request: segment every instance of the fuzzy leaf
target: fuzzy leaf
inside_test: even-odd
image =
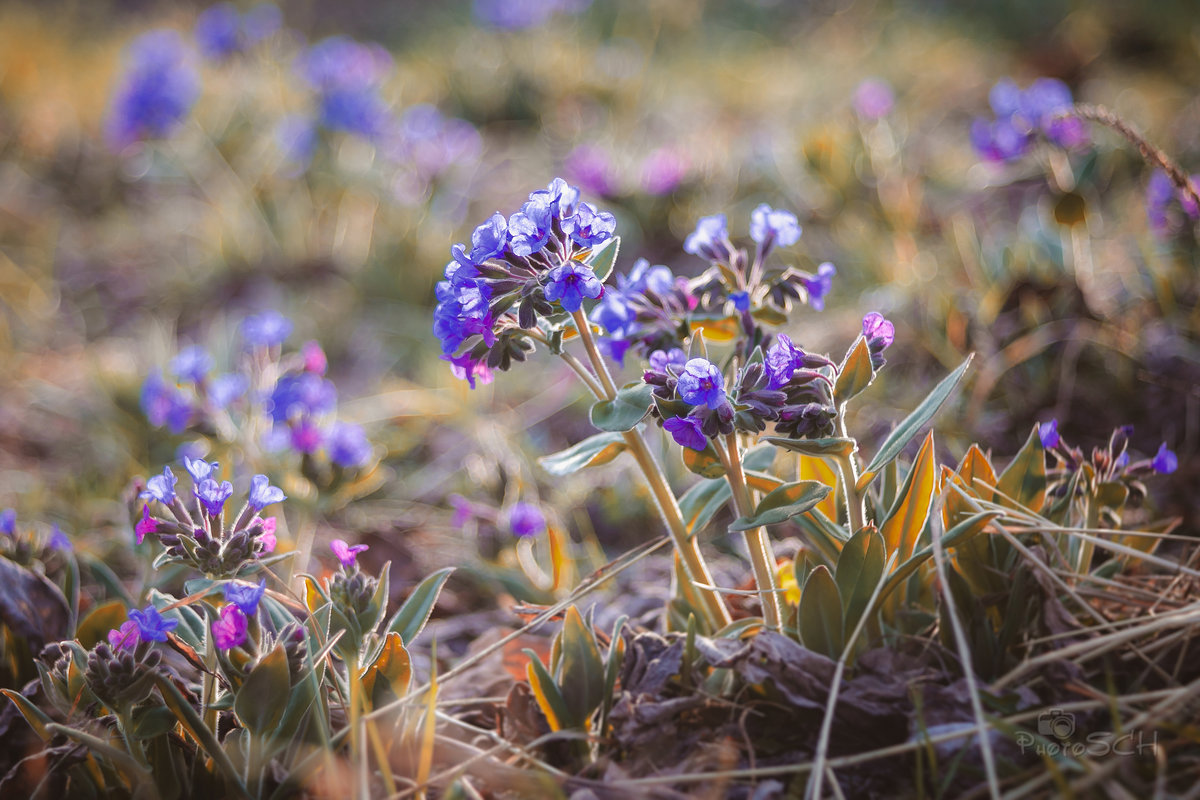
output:
[[[1046,478],[1045,469],[1045,452],[1041,442],[1037,425],[1035,425],[1024,445],[1000,476],[996,487],[1006,495],[1020,503],[1035,513],[1040,512],[1045,503]],[[997,496],[997,502],[1006,505],[1011,504],[1004,496]]]
[[[688,532],[693,535],[704,528],[716,513],[728,502],[732,495],[728,482],[722,479],[713,479],[700,482],[690,488],[679,500],[680,509]]]
[[[843,621],[842,604],[837,585],[827,567],[819,565],[811,572],[803,587],[798,612],[798,627],[802,643],[809,649],[836,659],[841,654],[843,643]]]
[[[387,630],[399,634],[404,645],[409,645],[425,627],[443,587],[450,574],[455,570],[452,566],[440,570],[425,578],[412,592],[388,623]]]
[[[857,444],[853,439],[836,437],[812,439],[791,439],[783,437],[768,437],[764,440],[783,449],[811,456],[821,457],[826,456],[847,456],[857,451]]]
[[[118,600],[113,600],[98,606],[91,610],[81,621],[78,626],[75,638],[81,643],[84,648],[90,649],[100,641],[105,641],[109,631],[120,627],[126,620],[128,616],[128,611],[124,603]]]
[[[725,469],[711,440],[704,451],[697,451],[686,447],[682,449],[682,461],[689,471],[707,478],[717,478],[725,475]]]
[[[411,682],[412,672],[411,659],[400,634],[390,630],[386,636],[382,647],[378,655],[365,671],[363,677],[363,684],[366,696],[374,699],[375,705],[384,693],[384,689],[389,690],[392,695],[401,696],[407,693]],[[377,680],[383,677],[383,683]]]
[[[883,537],[873,527],[868,526],[857,532],[843,547],[837,563],[836,580],[840,596],[844,604],[844,636],[849,637],[867,608],[870,598],[883,574],[886,557]]]
[[[575,606],[570,606],[566,612],[561,635],[561,658],[558,667],[558,683],[570,717],[582,726],[603,701],[605,681],[605,666],[593,634],[587,627]]]
[[[645,382],[640,381],[627,384],[618,390],[616,397],[611,400],[601,400],[594,404],[590,411],[590,420],[595,427],[603,431],[612,432],[625,432],[633,429],[647,414],[653,401],[652,397],[653,387]]]
[[[866,338],[861,335],[852,350],[848,352],[845,360],[841,366],[834,387],[834,400],[839,407],[846,402],[867,388],[873,380],[875,375]]]
[[[254,735],[261,736],[268,733],[278,725],[287,707],[290,688],[290,678],[285,650],[282,644],[278,645],[250,671],[237,693],[234,708],[239,719]]]
[[[597,279],[603,283],[612,271],[618,255],[620,246],[620,237],[614,236],[605,242],[592,249],[585,261],[587,265],[591,267]]]
[[[765,525],[777,524],[813,508],[831,491],[830,487],[815,481],[801,481],[786,484],[771,492],[760,501],[753,516],[740,518],[731,523],[730,530],[736,531],[747,530]]]
[[[752,489],[764,493],[768,493],[782,486],[785,482],[781,479],[767,473],[746,470],[744,473],[747,485]]]
[[[858,482],[858,489],[861,493],[871,482],[883,467],[897,457],[907,445],[933,417],[948,398],[961,380],[973,358],[973,354],[965,359],[963,363],[939,383],[913,411],[892,431],[861,475]]]
[[[48,741],[53,737],[46,729],[47,725],[53,724],[53,720],[24,695],[14,689],[2,688],[0,692],[6,696],[16,705],[18,710],[40,738],[44,741]]]
[[[533,650],[527,648],[522,650],[529,659],[526,669],[528,681],[539,707],[545,716],[552,732],[556,732],[565,728],[575,727],[570,719],[566,703],[553,679],[540,659]]]
[[[929,432],[926,437],[891,510],[881,526],[880,531],[888,554],[897,553],[899,561],[905,561],[912,553],[918,538],[926,523],[934,496],[936,472],[933,432]]]
[[[563,451],[540,458],[537,462],[549,473],[556,476],[568,475],[586,467],[603,465],[610,462],[627,448],[620,433],[600,433],[592,436]]]

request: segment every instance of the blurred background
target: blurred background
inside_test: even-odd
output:
[[[733,236],[745,237],[750,210],[762,202],[797,213],[805,234],[781,259],[804,269],[832,261],[838,272],[824,311],[803,313],[786,331],[807,349],[841,357],[867,311],[882,311],[898,326],[889,366],[857,412],[855,428],[874,442],[970,351],[977,352],[973,376],[938,420],[940,456],[953,463],[973,440],[1003,457],[1016,451],[1034,422],[1056,417],[1071,444],[1102,445],[1115,425],[1134,424],[1133,449],[1149,457],[1163,440],[1179,454],[1180,468],[1150,499],[1156,515],[1179,515],[1195,531],[1200,410],[1200,285],[1194,224],[1178,200],[1153,196],[1152,170],[1120,136],[1095,126],[1087,143],[1069,150],[1042,146],[1016,160],[991,162],[971,145],[972,120],[991,116],[989,90],[1007,76],[1023,88],[1042,75],[1064,81],[1077,100],[1111,107],[1190,171],[1200,166],[1200,12],[1192,2],[831,2],[648,0],[479,0],[441,3],[358,0],[235,6],[156,2],[7,2],[0,5],[0,505],[61,528],[119,571],[132,569],[129,488],[132,478],[157,472],[197,435],[153,425],[144,410],[143,383],[189,344],[228,358],[244,316],[275,309],[296,323],[290,345],[319,340],[338,391],[338,417],[363,426],[380,465],[358,503],[322,508],[317,536],[370,540],[373,558],[402,557],[409,578],[477,552],[481,591],[515,591],[495,565],[508,540],[502,510],[518,500],[539,504],[597,562],[657,531],[648,506],[615,468],[548,483],[533,460],[587,436],[586,402],[568,374],[542,355],[474,391],[451,376],[430,329],[435,287],[451,248],[493,212],[514,213],[528,193],[560,174],[618,218],[623,272],[638,254],[692,276],[705,266],[680,248],[701,215],[727,213]],[[692,477],[671,461],[678,487]]]

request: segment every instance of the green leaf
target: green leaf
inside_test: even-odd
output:
[[[697,451],[686,447],[682,448],[682,460],[688,470],[705,478],[715,478],[724,476],[725,471],[713,443],[709,441],[704,451]]]
[[[873,380],[875,375],[866,338],[860,336],[840,367],[834,387],[834,401],[839,407],[846,402],[867,388]]]
[[[590,420],[595,427],[603,431],[612,432],[625,432],[633,429],[648,414],[652,401],[653,386],[642,381],[638,381],[624,385],[612,400],[602,400],[593,405],[590,412]]]
[[[737,531],[747,530],[765,525],[777,524],[812,509],[832,490],[818,481],[799,481],[782,486],[766,495],[758,505],[753,516],[748,518],[743,517],[734,521],[729,530]]]
[[[614,236],[597,247],[592,249],[585,261],[586,265],[590,266],[598,280],[603,283],[612,271],[618,255],[620,246],[620,237]]]
[[[290,690],[290,677],[286,653],[282,644],[278,645],[250,671],[237,693],[234,709],[242,724],[258,737],[267,733],[278,725],[287,707]]]
[[[587,627],[575,606],[570,606],[566,612],[561,635],[561,657],[557,681],[569,714],[579,725],[584,725],[603,700],[605,681],[605,666],[593,634]]]
[[[872,594],[882,576],[885,565],[885,550],[883,537],[872,527],[867,526],[860,530],[844,545],[838,560],[835,577],[840,596],[844,603],[843,614],[844,618],[843,633],[848,638],[858,624],[860,618],[866,610]]]
[[[25,719],[43,741],[48,741],[53,737],[46,729],[47,725],[53,724],[53,720],[26,697],[16,690],[3,688],[0,691],[12,701]]]
[[[79,623],[75,637],[85,648],[90,649],[100,641],[105,641],[109,631],[120,627],[126,620],[128,616],[128,611],[124,603],[119,600],[113,600],[93,608]]]
[[[826,566],[820,564],[812,572],[803,586],[798,612],[798,627],[802,644],[809,649],[836,659],[841,654],[843,643],[843,618],[842,605],[837,584]]]
[[[539,459],[538,463],[549,473],[556,476],[565,476],[584,468],[609,463],[628,447],[619,433],[601,433],[590,437],[565,450]]]
[[[137,707],[132,714],[133,722],[133,735],[140,739],[150,739],[167,734],[174,728],[177,721],[173,713],[165,706],[155,705]]]
[[[188,732],[210,756],[217,767],[221,771],[229,785],[235,788],[238,797],[249,798],[247,792],[231,762],[212,732],[207,728],[197,712],[183,696],[168,676],[158,671],[155,675],[155,682],[165,703]],[[284,665],[286,670],[286,659]]]
[[[375,631],[386,613],[389,594],[391,561],[386,562],[378,579],[371,599],[363,611],[357,614],[356,621],[361,631],[368,636]]]
[[[846,529],[827,517],[817,506],[810,511],[794,518],[794,523],[799,526],[805,535],[805,540],[831,565],[835,564],[841,550],[848,538]]]
[[[1001,474],[996,487],[1003,493],[1036,513],[1040,512],[1045,503],[1046,478],[1045,469],[1045,451],[1039,435],[1038,426],[1035,424],[1028,438],[1013,460]],[[1002,505],[1012,505],[1004,496],[997,496],[996,501]]]
[[[693,535],[701,530],[710,522],[712,518],[731,498],[732,492],[728,482],[723,479],[712,479],[695,484],[680,498],[679,503],[685,525],[689,533]]]
[[[906,560],[914,551],[917,540],[927,521],[936,489],[936,469],[933,432],[929,431],[919,452],[899,492],[895,503],[880,527],[887,554],[898,553],[898,561]]]
[[[777,454],[775,448],[768,444],[760,444],[744,452],[743,458],[743,466],[745,470],[765,472],[771,468]]]
[[[817,457],[832,456],[849,456],[857,450],[857,444],[854,439],[835,437],[812,439],[791,439],[783,437],[766,437],[765,441],[783,449]]]
[[[425,578],[412,592],[388,623],[387,630],[398,633],[406,647],[410,645],[427,623],[442,589],[450,574],[455,570],[452,566],[440,570]]]
[[[864,470],[858,482],[858,491],[863,491],[883,467],[897,457],[909,443],[933,417],[948,398],[961,380],[973,358],[973,354],[965,359],[963,363],[937,385],[934,389],[891,433],[884,442],[875,456]]]
[[[533,650],[527,648],[522,651],[529,659],[526,670],[528,682],[538,704],[546,718],[552,731],[557,731],[567,728],[578,727],[570,717],[566,704],[558,687],[540,659]]]

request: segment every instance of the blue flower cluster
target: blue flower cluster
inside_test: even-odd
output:
[[[444,360],[450,361],[452,372],[475,387],[477,381],[490,382],[493,369],[507,369],[513,360],[523,360],[528,346],[519,331],[534,328],[539,316],[546,317],[560,311],[579,312],[585,299],[598,299],[605,289],[591,268],[583,262],[591,250],[612,238],[617,223],[613,215],[580,200],[579,190],[557,177],[543,190],[534,191],[520,210],[507,218],[498,212],[472,232],[470,250],[463,244],[454,244],[442,281],[438,285],[433,329],[442,346]]]
[[[395,201],[404,205],[416,205],[428,197],[436,181],[448,176],[464,176],[477,165],[482,155],[483,141],[477,129],[468,121],[447,116],[432,105],[420,104],[406,109],[399,117],[394,131],[384,146],[384,155],[398,168],[392,179],[392,196]]]
[[[590,6],[592,0],[475,0],[473,6],[474,16],[479,22],[493,27],[513,30],[534,28],[543,25],[556,13],[571,14],[579,14]]]
[[[193,34],[201,54],[214,61],[220,61],[247,50],[279,31],[282,23],[282,16],[278,7],[272,3],[259,3],[244,14],[239,13],[235,5],[228,2],[222,2],[207,8],[198,15]]]
[[[1162,170],[1156,170],[1150,177],[1146,190],[1146,204],[1149,223],[1152,230],[1157,236],[1165,236],[1183,228],[1182,220],[1174,209],[1176,202],[1188,220],[1195,222],[1200,216],[1200,209],[1188,194],[1177,187],[1166,172]],[[1200,186],[1200,175],[1192,175],[1191,180],[1193,185]]]
[[[106,137],[110,146],[118,150],[140,140],[165,137],[173,132],[190,111],[200,92],[200,81],[189,51],[178,32],[166,29],[148,31],[133,41],[126,54],[126,65],[111,103],[106,124]]]
[[[335,385],[323,376],[328,362],[318,343],[307,342],[299,353],[284,355],[281,347],[292,331],[292,322],[278,312],[270,311],[246,317],[240,328],[243,350],[238,370],[212,375],[213,360],[205,349],[195,345],[184,348],[169,363],[169,381],[159,372],[150,373],[141,389],[141,405],[150,422],[178,434],[190,428],[221,431],[228,427],[217,420],[247,420],[260,415],[271,424],[263,445],[274,452],[290,449],[309,456],[323,449],[332,463],[345,468],[361,468],[371,462],[372,448],[360,426],[333,420],[338,402]]]
[[[1065,84],[1055,79],[1040,78],[1023,91],[1010,79],[1003,80],[994,85],[989,94],[989,103],[995,115],[995,119],[975,118],[970,129],[971,143],[986,160],[1000,162],[1016,160],[1028,153],[1037,139],[1039,134],[1052,143],[1065,148],[1073,148],[1088,144],[1089,136],[1087,126],[1079,118],[1055,116],[1073,105],[1072,93]]]
[[[380,91],[393,66],[391,57],[380,45],[363,44],[342,36],[335,36],[323,40],[312,46],[295,61],[294,72],[314,90],[316,106],[315,123],[329,130],[348,132],[376,141],[395,124],[392,112]]]

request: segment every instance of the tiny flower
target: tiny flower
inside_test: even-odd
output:
[[[786,334],[780,334],[775,342],[766,352],[764,361],[768,377],[768,390],[778,390],[790,382],[796,370],[804,366],[806,355],[803,350],[794,345],[793,341]]]
[[[702,358],[693,358],[686,363],[683,371],[678,378],[677,388],[680,398],[693,406],[706,406],[711,409],[715,409],[724,404],[726,398],[723,377],[717,366]]]
[[[564,310],[574,313],[580,309],[584,298],[599,298],[603,292],[603,286],[597,278],[591,268],[578,262],[571,261],[552,269],[548,274],[549,281],[545,288],[546,300],[553,302],[560,302]]]
[[[204,348],[197,346],[190,346],[179,352],[171,361],[169,367],[171,374],[182,381],[190,381],[197,384],[201,383],[205,378],[212,365],[212,359]]]
[[[366,466],[371,460],[372,448],[361,426],[352,423],[338,422],[332,426],[326,438],[326,446],[330,460],[335,464],[345,468],[360,468]]]
[[[227,373],[215,377],[209,384],[207,388],[207,397],[212,406],[217,409],[225,409],[238,399],[244,395],[248,388],[249,382],[245,375],[234,373]]]
[[[225,599],[236,606],[248,617],[253,616],[265,591],[265,577],[256,585],[226,583],[223,589]]]
[[[530,200],[544,197],[549,203],[553,214],[556,219],[563,220],[574,215],[579,203],[579,188],[569,185],[563,178],[554,178],[545,190],[540,190],[530,194]]]
[[[894,94],[888,83],[878,78],[868,78],[860,83],[856,89],[853,98],[853,105],[857,113],[866,120],[877,120],[889,115],[894,105]]]
[[[452,494],[449,499],[454,510],[451,519],[452,526],[461,528],[474,517],[474,507],[472,503],[464,497],[457,494]]]
[[[1176,454],[1167,448],[1166,444],[1162,443],[1151,463],[1152,470],[1161,474],[1169,474],[1175,472],[1178,466],[1178,460]]]
[[[277,521],[274,516],[261,519],[262,531],[258,537],[261,547],[261,554],[273,553],[277,546],[277,539],[276,535]]]
[[[894,325],[877,312],[871,312],[863,317],[863,334],[869,341],[875,341],[879,342],[881,349],[889,346],[894,342],[895,332]]]
[[[113,149],[120,149],[136,141],[164,137],[172,133],[191,109],[200,91],[200,80],[182,39],[176,31],[164,29],[148,31],[133,41],[128,50],[128,61],[117,90],[112,100],[106,127],[106,137]]]
[[[156,607],[151,605],[142,610],[133,609],[129,613],[129,620],[135,623],[141,641],[156,641],[163,642],[167,641],[167,632],[178,626],[180,620],[163,618]]]
[[[217,621],[212,622],[213,643],[221,650],[227,650],[244,644],[247,638],[247,631],[248,623],[247,616],[235,605],[231,604],[222,607]]]
[[[52,524],[52,533],[46,545],[52,549],[63,551],[69,551],[73,548],[70,540],[57,524]]]
[[[124,649],[131,650],[135,648],[140,641],[138,623],[131,619],[126,621],[117,629],[110,630],[107,635],[107,639],[110,645],[115,649]]]
[[[191,477],[194,483],[198,484],[219,472],[219,462],[208,462],[201,458],[192,458],[185,454],[182,459],[186,470]]]
[[[818,311],[822,311],[824,307],[824,298],[830,291],[832,287],[832,280],[837,270],[831,262],[825,262],[819,265],[816,277],[812,278],[802,278],[802,282],[806,289],[809,297],[808,301],[810,306]]]
[[[157,427],[166,425],[171,432],[177,434],[185,430],[191,420],[192,408],[188,398],[175,385],[166,383],[160,374],[154,372],[148,376],[143,384],[140,395],[140,405],[151,424]]]
[[[215,517],[221,513],[225,503],[233,493],[233,485],[228,481],[218,482],[212,479],[205,479],[194,488],[194,495],[203,505],[210,515]]]
[[[242,322],[240,330],[243,341],[247,348],[255,348],[259,347],[268,348],[281,345],[291,333],[293,326],[290,320],[275,310],[269,310],[248,317]]]
[[[298,453],[309,454],[315,453],[321,446],[323,439],[322,430],[311,420],[305,417],[290,428],[290,444]]]
[[[357,554],[370,548],[366,544],[352,545],[348,545],[343,539],[336,539],[331,542],[330,547],[332,551],[342,565],[347,568],[355,565]]]
[[[704,451],[708,445],[708,439],[701,430],[702,424],[700,419],[690,416],[684,417],[674,417],[664,421],[663,426],[672,436],[675,442],[682,446],[697,451]]]
[[[0,514],[0,532],[10,536],[15,535],[16,515],[15,509],[4,509]]]
[[[253,477],[248,501],[250,506],[257,512],[261,512],[267,505],[282,502],[287,498],[281,488],[270,485],[270,480],[266,475],[258,474]]]
[[[327,358],[325,353],[318,342],[314,341],[309,341],[304,344],[301,349],[301,355],[303,362],[304,371],[323,376],[327,368]]]
[[[535,197],[524,204],[521,210],[509,218],[508,228],[511,239],[511,249],[517,256],[529,256],[540,251],[547,243],[551,234],[553,222],[553,213],[549,198],[543,195]]]
[[[441,359],[451,363],[451,373],[460,380],[467,380],[471,389],[476,388],[476,380],[485,385],[491,383],[494,378],[493,372],[487,365],[485,360],[473,358],[468,352],[460,356],[441,355]]]
[[[538,534],[546,529],[546,520],[542,511],[535,505],[523,502],[517,502],[510,509],[508,515],[508,522],[511,532],[518,537],[526,537]]]
[[[684,245],[685,252],[713,261],[722,261],[728,258],[730,252],[726,219],[725,215],[721,214],[701,218],[698,222],[696,228],[686,239]]]
[[[1038,434],[1043,448],[1050,449],[1057,447],[1059,443],[1060,439],[1058,431],[1058,421],[1056,418],[1039,425]]]
[[[561,221],[564,233],[579,246],[587,248],[592,248],[610,239],[616,230],[616,219],[611,213],[598,211],[595,207],[588,203],[580,203],[574,215]]]
[[[761,246],[764,252],[769,251],[775,245],[787,247],[795,244],[800,238],[802,230],[795,215],[788,211],[773,209],[766,204],[761,204],[751,212],[750,232],[751,238]]]
[[[669,367],[675,373],[681,373],[685,368],[687,361],[685,354],[681,348],[673,348],[669,351],[657,350],[651,353],[648,360],[651,370],[660,373],[666,373]]]
[[[486,222],[477,227],[472,234],[472,249],[470,255],[470,261],[478,266],[490,259],[502,256],[509,240],[506,217],[497,212]]]
[[[730,293],[729,298],[733,303],[735,308],[739,311],[744,312],[748,311],[750,307],[750,300],[749,293],[744,291]]]
[[[136,544],[142,544],[147,534],[153,534],[157,532],[157,521],[150,516],[148,505],[143,505],[142,519],[135,524]]]
[[[169,505],[174,502],[176,498],[175,487],[177,483],[177,478],[169,467],[164,467],[162,475],[152,477],[147,481],[146,488],[139,496],[143,499],[154,499],[165,505]]]

